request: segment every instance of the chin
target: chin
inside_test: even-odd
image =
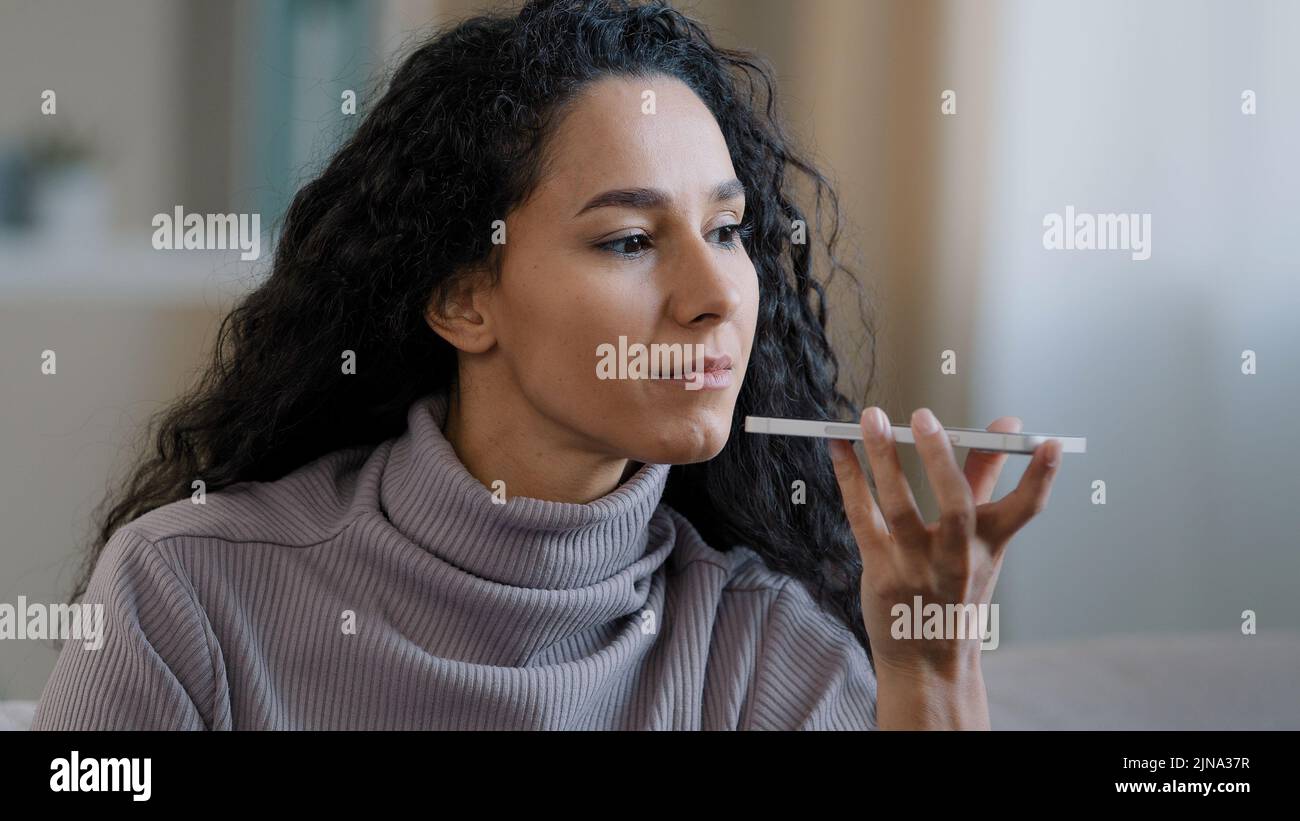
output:
[[[707,461],[718,455],[727,443],[730,431],[730,416],[716,418],[711,416],[705,419],[691,420],[679,420],[658,425],[646,431],[652,438],[639,442],[640,446],[633,449],[638,455],[632,457],[638,461],[665,464],[687,464]]]

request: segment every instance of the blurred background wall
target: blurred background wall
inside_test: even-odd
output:
[[[846,217],[845,255],[873,294],[877,348],[874,391],[863,397],[867,343],[847,303],[832,314],[849,392],[885,407],[897,423],[927,405],[949,426],[983,427],[1000,414],[1019,415],[1026,430],[1088,436],[1088,454],[1066,456],[1048,509],[1016,538],[999,586],[1002,645],[1096,635],[1235,631],[1244,609],[1257,611],[1261,632],[1300,629],[1300,553],[1294,515],[1300,435],[1288,412],[1300,399],[1297,358],[1300,101],[1300,5],[1283,2],[912,2],[883,0],[702,0],[678,6],[705,20],[721,43],[761,51],[776,68],[788,125],[837,184]],[[0,0],[0,539],[0,601],[61,601],[73,581],[91,510],[130,454],[139,425],[192,379],[230,302],[264,273],[270,245],[254,263],[222,251],[153,252],[151,218],[181,203],[188,212],[258,212],[269,231],[296,189],[356,122],[339,114],[342,91],[356,90],[359,108],[421,28],[501,5],[433,0],[116,0],[105,2]],[[1152,214],[1152,255],[1138,262],[1122,251],[1045,251],[1042,218],[1069,205],[1083,212]],[[0,698],[37,698],[54,662],[55,652],[39,642],[0,642]],[[932,498],[909,447],[903,449],[919,501],[933,514]],[[997,495],[1012,489],[1028,457],[1012,456]],[[57,351],[58,375],[41,375],[40,354]],[[1241,374],[1244,349],[1257,351],[1258,374]],[[1257,114],[1241,113],[1244,89],[1256,92]],[[40,113],[45,89],[56,91],[56,114]],[[945,350],[956,353],[956,374],[940,371]],[[955,114],[941,111],[943,91],[955,91]],[[1106,482],[1106,504],[1092,503],[1097,480]]]

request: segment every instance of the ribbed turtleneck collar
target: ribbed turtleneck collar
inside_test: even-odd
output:
[[[389,522],[411,540],[448,563],[480,578],[517,587],[554,590],[588,587],[632,570],[632,578],[654,570],[665,556],[648,557],[647,552],[662,540],[650,536],[649,525],[664,491],[670,465],[644,463],[633,476],[607,495],[584,505],[508,495],[506,504],[493,503],[492,492],[469,473],[441,431],[449,405],[446,392],[426,395],[412,404],[408,414],[408,429],[394,442],[383,470],[379,498]]]

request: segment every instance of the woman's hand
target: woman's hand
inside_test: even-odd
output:
[[[877,506],[850,441],[831,440],[831,454],[849,522],[863,559],[862,602],[866,629],[871,642],[878,680],[877,721],[881,728],[988,728],[988,708],[979,661],[980,648],[979,623],[961,639],[949,635],[941,639],[893,638],[894,606],[907,605],[909,619],[917,596],[924,605],[977,605],[989,604],[1009,539],[1046,505],[1062,447],[1055,439],[1038,446],[1017,487],[997,502],[989,501],[1008,454],[969,451],[964,468],[958,468],[948,436],[928,408],[914,412],[911,422],[917,448],[940,510],[938,522],[927,525],[919,514],[884,413],[873,406],[861,416],[865,447],[880,500]],[[1014,417],[1001,417],[988,426],[988,431],[1019,433],[1022,422]]]

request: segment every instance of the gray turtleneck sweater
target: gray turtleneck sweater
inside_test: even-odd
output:
[[[412,404],[405,433],[374,448],[337,450],[274,482],[243,484],[159,508],[122,527],[106,545],[83,602],[104,605],[104,646],[66,641],[36,711],[33,729],[874,729],[876,682],[864,650],[840,621],[821,610],[800,582],[767,569],[753,551],[740,545],[721,553],[703,542],[688,520],[660,501],[670,466],[647,463],[612,493],[585,505],[516,497],[501,504],[467,471],[440,430],[446,411],[446,395],[434,394]]]

